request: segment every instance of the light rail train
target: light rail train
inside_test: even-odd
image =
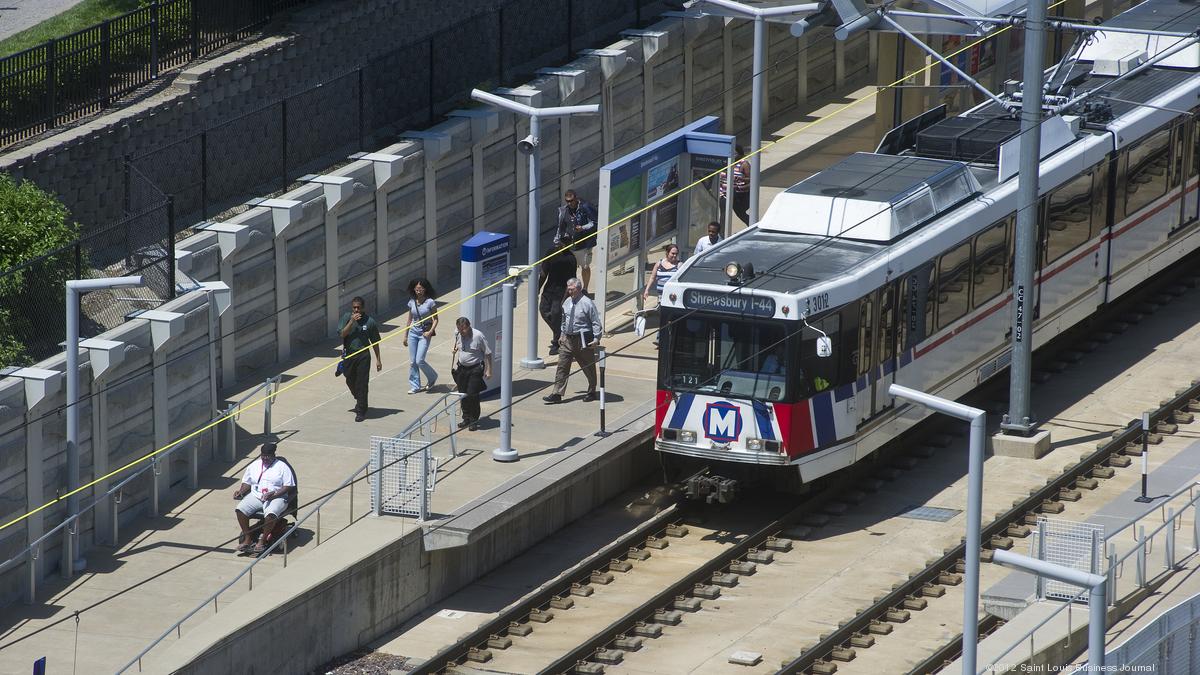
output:
[[[1194,43],[1132,77],[1104,75],[1151,58],[1179,43],[1180,38],[1103,32],[1074,48],[1049,81],[1048,104],[1103,86],[1103,93],[1043,122],[1037,267],[1033,287],[1012,296],[1012,271],[1018,186],[1019,126],[1016,115],[990,101],[954,118],[937,108],[891,131],[875,153],[858,153],[778,194],[760,222],[684,263],[662,293],[655,448],[662,453],[703,459],[715,474],[689,491],[725,500],[735,488],[730,476],[783,474],[804,484],[862,460],[929,413],[887,395],[892,381],[954,400],[1007,369],[1012,310],[1033,312],[1035,346],[1077,324],[1200,246],[1200,121],[1200,47]],[[1171,0],[1148,0],[1103,24],[1191,34],[1200,28],[1200,6]]]

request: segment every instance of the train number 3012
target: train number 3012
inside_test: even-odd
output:
[[[809,315],[829,309],[829,293],[821,293],[805,299],[805,315]]]

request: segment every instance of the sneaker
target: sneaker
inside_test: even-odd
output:
[[[599,396],[597,392],[589,392],[585,394],[582,400],[585,402],[590,402],[599,400]]]
[[[355,418],[355,422],[360,422],[364,421],[365,417],[363,413],[362,414],[361,412],[356,414]]]
[[[409,389],[407,393],[411,395],[411,394],[415,394],[421,392],[423,388],[417,387],[413,387]]]
[[[469,431],[477,431],[478,429],[478,422],[473,420],[469,425],[468,428]]]
[[[461,421],[457,425],[459,429],[464,429],[471,425],[471,421],[465,419]]]
[[[437,379],[436,377],[430,380],[429,380],[424,390],[428,392],[432,392],[437,383]]]
[[[562,402],[562,396],[558,394],[553,394],[544,396],[542,400],[548,404],[556,404]]]
[[[556,356],[559,354],[559,350],[557,346],[556,346],[549,348],[548,355],[551,356]]]

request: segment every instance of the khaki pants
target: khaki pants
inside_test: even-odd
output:
[[[572,363],[578,363],[588,382],[588,393],[595,393],[597,380],[596,373],[596,356],[594,347],[583,347],[581,335],[569,335],[565,334],[560,337],[558,360],[554,388],[554,393],[562,397],[565,393]]]

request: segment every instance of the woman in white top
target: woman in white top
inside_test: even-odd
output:
[[[651,289],[654,288],[655,295],[659,296],[661,305],[661,296],[666,282],[679,270],[679,246],[673,243],[669,243],[664,248],[664,258],[656,263],[651,274],[652,283],[647,284],[642,295],[644,308]],[[657,337],[653,344],[658,345]]]
[[[426,358],[431,338],[435,336],[438,322],[433,287],[427,279],[417,278],[409,282],[408,289],[410,298],[407,304],[409,310],[408,321],[403,341],[404,345],[409,347],[410,354],[409,395],[424,390],[432,390],[437,380],[437,372],[427,363]],[[422,388],[420,375],[424,372],[427,384]]]

